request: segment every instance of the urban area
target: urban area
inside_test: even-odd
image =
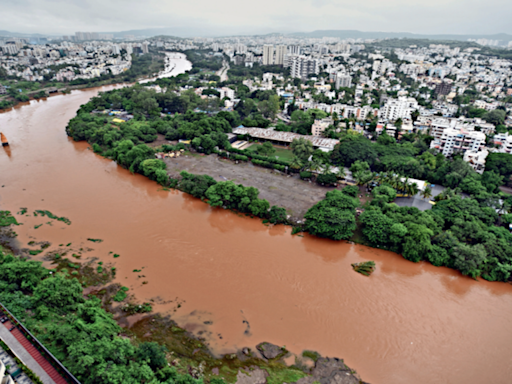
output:
[[[425,262],[471,278],[504,284],[512,281],[512,43],[497,40],[437,41],[422,39],[348,39],[279,34],[223,37],[120,36],[106,33],[78,32],[63,37],[0,37],[0,111],[6,114],[42,99],[99,86],[109,87],[77,106],[76,115],[66,122],[67,145],[87,141],[76,152],[100,155],[123,168],[133,185],[152,180],[144,199],[163,198],[177,189],[208,205],[260,221],[270,228],[287,227],[294,236],[323,238],[393,252],[414,263]],[[20,250],[21,258],[12,257],[13,249],[0,247],[0,353],[0,380],[8,373],[19,382],[39,383],[40,378],[69,383],[285,384],[359,384],[364,379],[342,361],[308,350],[294,356],[283,346],[267,343],[214,357],[199,326],[180,327],[174,320],[152,312],[155,305],[177,302],[175,312],[182,302],[158,298],[140,304],[116,279],[117,268],[98,256],[85,263],[86,251],[101,248],[103,239],[87,237],[89,247],[31,241]],[[25,220],[41,217],[56,225],[70,225],[70,220],[47,211],[22,208],[17,213],[0,210],[0,230],[9,231]],[[363,259],[350,268],[367,278],[377,271],[375,261]],[[133,269],[139,289],[149,284],[143,268]],[[15,156],[2,126],[2,142],[10,162]],[[244,311],[239,309],[245,330],[244,336],[252,333]],[[217,228],[221,234],[230,218],[223,217]],[[45,265],[32,261],[44,253]],[[212,325],[210,320],[201,319],[200,327]],[[113,247],[106,257],[118,258]],[[174,226],[179,221],[170,211]],[[119,195],[129,189],[124,183]],[[295,363],[284,362],[292,355]]]

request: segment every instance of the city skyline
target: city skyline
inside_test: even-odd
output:
[[[366,0],[356,3],[343,0],[300,1],[282,0],[278,2],[262,1],[256,6],[251,5],[243,6],[232,0],[223,0],[213,3],[202,0],[186,3],[178,3],[174,1],[151,0],[143,4],[132,0],[125,1],[113,0],[106,2],[95,0],[76,1],[44,0],[37,1],[25,0],[15,2],[0,0],[3,16],[2,29],[17,33],[37,33],[53,35],[67,35],[79,30],[87,32],[114,32],[152,28],[168,28],[183,36],[211,36],[245,34],[307,32],[322,29],[375,31],[388,32],[406,32],[420,34],[481,34],[512,33],[512,26],[508,23],[507,16],[512,10],[512,4],[501,0],[492,0],[484,3],[475,1],[469,8],[463,0],[440,1],[436,0],[428,2],[396,0],[381,2],[374,0]]]

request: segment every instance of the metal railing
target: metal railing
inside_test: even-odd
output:
[[[12,324],[26,336],[28,341],[35,347],[36,347],[43,356],[57,371],[68,383],[73,384],[81,384],[79,380],[74,377],[72,373],[68,371],[60,361],[34,336],[32,334],[23,324],[19,322],[13,314],[0,302],[0,311],[5,313],[4,314],[8,317]]]

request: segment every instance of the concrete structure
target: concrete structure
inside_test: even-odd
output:
[[[217,91],[219,91],[220,95],[220,99],[224,99],[225,96],[231,100],[234,100],[235,96],[235,92],[233,89],[226,87],[221,87],[223,88],[218,88]]]
[[[448,128],[443,131],[441,138],[435,139],[431,142],[431,148],[436,148],[445,156],[449,156],[455,153],[464,153],[467,151],[472,151],[477,152],[485,146],[485,141],[486,137],[484,133],[475,131],[467,131],[463,129],[458,129]]]
[[[329,125],[333,124],[333,120],[330,118],[327,118],[319,120],[315,120],[312,126],[312,135],[315,136],[321,136],[323,132],[327,129]]]
[[[276,65],[281,65],[281,67],[284,63],[284,57],[286,53],[287,49],[288,48],[284,45],[277,45],[275,48],[274,55],[274,59],[273,64]]]
[[[415,98],[410,97],[406,97],[402,96],[397,99],[388,99],[385,105],[380,109],[379,113],[379,117],[386,120],[390,121],[394,121],[398,119],[410,119],[412,112],[420,108]]]
[[[239,135],[248,135],[254,138],[270,141],[283,145],[288,145],[295,139],[303,138],[312,142],[313,147],[328,151],[334,149],[334,146],[339,143],[339,140],[323,138],[324,137],[303,135],[290,132],[285,132],[275,131],[271,128],[267,129],[261,128],[251,128],[240,127],[233,129],[233,133]]]
[[[307,78],[311,74],[319,74],[319,64],[317,60],[313,58],[305,56],[297,56],[292,58],[291,63],[291,76],[295,78]]]
[[[10,375],[6,375],[6,367],[2,360],[0,360],[0,383],[3,384],[14,384],[14,382],[11,376]]]
[[[352,85],[352,78],[351,76],[340,72],[336,76],[336,89],[338,89],[342,87],[350,88]]]
[[[504,153],[512,153],[512,136],[511,134],[510,136],[508,132],[506,133],[496,134],[494,137],[494,141],[495,145],[499,146],[499,152]]]
[[[0,338],[22,362],[25,365],[33,371],[41,380],[45,384],[57,384],[41,366],[22,345],[11,333],[4,325],[5,324],[0,324]]]
[[[264,45],[263,48],[263,52],[262,65],[272,65],[273,63],[274,48],[273,45]]]
[[[479,151],[468,150],[464,154],[464,161],[468,162],[475,171],[480,174],[484,174],[483,173],[485,169],[486,158],[490,152],[485,148]]]

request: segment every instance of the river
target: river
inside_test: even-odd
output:
[[[176,191],[164,191],[155,183],[140,175],[134,175],[92,152],[84,142],[76,143],[66,136],[65,127],[78,108],[97,93],[99,89],[88,89],[26,103],[0,115],[0,130],[5,133],[11,146],[0,150],[0,208],[17,212],[22,207],[47,210],[71,220],[71,226],[58,222],[35,229],[34,225],[48,222],[40,217],[22,217],[23,225],[16,228],[22,246],[33,240],[51,240],[52,249],[71,242],[73,248],[87,247],[94,248],[86,254],[117,266],[117,281],[130,288],[140,301],[155,299],[157,311],[172,311],[181,302],[173,316],[180,324],[195,331],[205,330],[213,351],[220,352],[265,341],[285,346],[296,354],[305,349],[317,350],[324,355],[341,357],[367,381],[373,384],[448,383],[510,383],[512,374],[512,285],[473,280],[446,268],[437,268],[427,263],[414,264],[393,253],[341,242],[290,235],[290,229],[284,226],[266,227],[260,221],[219,209],[213,209],[201,201]],[[349,264],[374,259],[378,268],[370,278],[355,273]],[[90,243],[86,238],[101,238],[103,243]],[[115,260],[109,252],[121,254]]]
[[[161,78],[173,77],[184,73],[192,68],[192,63],[186,59],[186,55],[182,53],[176,52],[166,52],[164,62],[164,70],[159,73],[157,77],[152,78],[139,81],[142,84],[154,81],[155,80]]]

